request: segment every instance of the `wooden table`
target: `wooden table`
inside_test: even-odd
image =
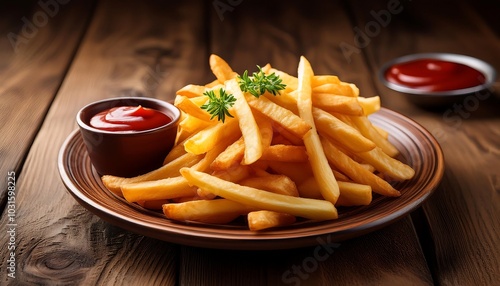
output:
[[[360,1],[246,1],[242,0],[188,1],[32,1],[3,1],[0,5],[0,160],[2,215],[1,284],[10,285],[175,285],[372,285],[498,285],[500,281],[500,146],[499,92],[493,89],[480,99],[475,98],[441,110],[417,108],[399,94],[384,87],[377,79],[377,72],[383,63],[398,56],[420,52],[453,52],[478,57],[500,70],[500,24],[498,20],[499,4],[484,0],[468,1],[406,1],[402,0]],[[412,214],[381,230],[340,243],[327,260],[307,264],[315,247],[287,250],[247,252],[196,248],[164,242],[126,231],[107,223],[80,206],[66,190],[58,175],[57,156],[61,144],[76,127],[75,116],[80,107],[98,99],[130,95],[171,100],[179,88],[189,83],[205,83],[214,79],[207,64],[210,53],[221,55],[238,73],[267,63],[295,75],[300,54],[306,56],[318,74],[335,74],[345,81],[355,83],[364,96],[381,95],[383,106],[406,115],[424,126],[438,139],[445,154],[446,169],[442,182],[432,197]],[[15,178],[15,193],[6,191]],[[14,246],[15,265],[8,262]],[[15,269],[15,279],[8,275]]]

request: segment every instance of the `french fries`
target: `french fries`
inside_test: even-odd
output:
[[[181,174],[185,178],[193,185],[209,190],[213,193],[223,198],[258,209],[285,213],[313,220],[328,220],[337,218],[338,214],[336,209],[332,203],[328,201],[296,197],[274,193],[249,187],[244,186],[223,180],[205,173],[196,171],[187,167],[180,170]]]
[[[334,204],[335,204],[340,194],[338,185],[333,173],[333,172],[329,166],[323,149],[320,142],[319,136],[316,130],[312,110],[312,98],[311,83],[313,75],[313,72],[310,64],[305,57],[301,57],[298,70],[299,77],[298,94],[298,100],[299,114],[306,122],[312,126],[312,129],[303,137],[305,146],[310,159],[313,172],[318,182],[319,188],[324,198]]]
[[[253,231],[258,231],[279,226],[280,227],[290,225],[296,221],[296,217],[292,215],[285,213],[281,213],[263,210],[259,211],[255,211],[248,213],[247,217],[249,229]]]
[[[253,163],[261,157],[263,151],[262,148],[262,137],[254,116],[248,104],[244,95],[235,79],[231,79],[226,82],[226,89],[233,94],[236,99],[234,110],[238,120],[244,142],[244,151],[243,164],[248,165]]]
[[[370,122],[367,116],[380,110],[380,98],[376,96],[365,98],[359,96],[359,90],[354,84],[344,82],[334,75],[316,75],[306,57],[300,57],[296,77],[274,68],[269,63],[261,69],[261,76],[277,76],[285,86],[278,92],[266,90],[258,96],[243,88],[241,78],[225,60],[216,55],[211,55],[208,63],[216,79],[204,85],[189,84],[178,90],[174,103],[181,111],[182,117],[179,123],[176,144],[164,160],[163,166],[144,175],[128,178],[106,175],[102,177],[103,184],[112,192],[142,207],[162,212],[167,219],[213,224],[228,224],[244,216],[249,230],[258,232],[293,225],[298,218],[320,221],[337,219],[340,208],[361,206],[371,204],[373,193],[389,197],[397,197],[401,195],[388,180],[409,180],[416,174],[411,167],[396,159],[398,151],[389,139],[390,134]],[[223,122],[218,121],[214,114],[201,107],[210,101],[205,93],[222,89],[236,100],[233,105],[224,107],[232,115]]]

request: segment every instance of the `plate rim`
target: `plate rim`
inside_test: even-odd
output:
[[[68,192],[74,197],[77,202],[88,210],[109,223],[135,233],[178,244],[199,247],[222,249],[249,250],[266,250],[287,249],[317,245],[319,241],[331,241],[338,242],[365,234],[384,227],[401,219],[416,209],[432,195],[442,179],[444,172],[444,157],[441,147],[436,139],[430,132],[417,122],[397,112],[382,107],[379,116],[394,116],[409,123],[414,127],[428,140],[434,154],[435,162],[433,176],[429,182],[418,191],[423,194],[403,207],[391,213],[373,221],[346,228],[335,232],[326,231],[322,228],[307,235],[283,237],[283,229],[260,233],[253,236],[237,237],[218,236],[212,232],[203,231],[199,228],[193,229],[189,223],[179,223],[171,221],[166,218],[162,218],[182,228],[173,229],[168,226],[160,225],[144,220],[129,217],[113,209],[107,208],[85,195],[73,182],[65,167],[65,156],[68,146],[80,134],[78,129],[72,131],[64,141],[60,148],[58,155],[58,168],[61,179]],[[235,231],[242,231],[241,228]],[[291,243],[281,243],[286,241]]]

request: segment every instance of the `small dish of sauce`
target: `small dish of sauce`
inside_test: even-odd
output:
[[[495,69],[487,63],[476,58],[457,54],[439,53],[424,53],[405,56],[395,59],[385,64],[381,69],[379,73],[379,79],[389,88],[402,93],[409,95],[409,99],[415,103],[425,105],[433,105],[452,102],[459,97],[483,90],[487,88],[494,82],[496,75]]]
[[[154,98],[140,97],[118,97],[93,102],[81,108],[76,117],[77,123],[89,157],[94,168],[99,175],[112,175],[124,177],[131,177],[143,174],[162,166],[165,157],[175,144],[177,133],[177,127],[181,114],[179,109],[171,103]]]
[[[115,107],[102,111],[95,115],[90,120],[90,126],[91,126],[97,129],[109,131],[142,131],[157,128],[169,123],[173,120],[164,113],[151,108],[147,108],[139,105],[137,106],[123,106]]]

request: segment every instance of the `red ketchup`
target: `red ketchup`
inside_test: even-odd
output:
[[[140,106],[121,106],[105,110],[92,117],[90,121],[90,125],[95,128],[108,131],[141,131],[156,128],[164,125],[172,121],[170,117],[160,111]]]
[[[432,59],[418,59],[393,65],[386,71],[385,76],[388,81],[397,84],[412,88],[428,91],[448,91],[467,88],[477,86],[485,83],[485,75],[475,69],[463,64],[448,61]]]

